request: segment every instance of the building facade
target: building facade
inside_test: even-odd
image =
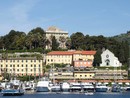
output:
[[[95,73],[94,71],[74,71],[74,79],[80,79],[78,80],[87,79],[94,79]]]
[[[117,67],[122,66],[122,65],[118,59],[116,56],[115,58],[115,56],[112,52],[107,49],[104,51],[103,52],[101,55],[102,63],[101,62],[100,66],[113,67]]]
[[[65,44],[68,37],[68,32],[66,31],[64,31],[54,26],[49,27],[45,32],[45,34],[46,38],[50,41],[50,45],[49,43],[46,47],[46,49],[51,49],[51,43],[52,43],[51,40],[52,36],[56,36],[55,37],[59,44],[59,47],[65,49],[66,47],[66,45]]]
[[[102,70],[99,69],[95,70],[95,75],[94,79],[103,79],[107,80],[111,79],[115,80],[128,79],[128,71],[124,70],[116,70],[104,69]]]
[[[8,73],[9,74],[17,76],[22,76],[26,75],[39,76],[39,75],[42,76],[43,74],[43,60],[41,59],[39,60],[35,58],[13,58],[9,59],[0,59],[0,74]]]
[[[94,62],[90,61],[87,61],[77,60],[79,61],[74,61],[74,67],[78,67],[82,68],[89,67],[93,67],[92,63]]]
[[[89,61],[93,62],[95,53],[97,52],[95,51],[51,51],[53,52],[49,52],[46,57],[46,65],[51,64],[59,64],[57,63],[62,64],[69,64],[73,65],[74,61],[80,60],[85,61]]]

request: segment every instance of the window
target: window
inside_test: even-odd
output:
[[[106,58],[109,58],[109,55],[107,53]]]
[[[15,67],[15,65],[12,66]]]
[[[33,66],[36,67],[36,65]]]
[[[22,66],[23,68],[23,63]]]
[[[16,66],[19,67],[19,65]]]
[[[25,61],[28,62],[28,60]]]
[[[79,76],[82,77],[82,75]]]
[[[9,66],[12,67],[12,65]]]
[[[5,66],[8,67],[8,65]]]
[[[19,60],[16,61],[19,62]]]
[[[16,70],[19,71],[19,69]]]
[[[26,66],[27,68],[27,65]]]
[[[33,66],[31,63],[31,68]]]

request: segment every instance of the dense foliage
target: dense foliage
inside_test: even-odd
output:
[[[129,38],[130,36],[130,32],[129,30],[126,34],[122,34],[117,36],[111,37],[105,37],[101,35],[99,36],[94,36],[84,35],[83,33],[79,32],[74,33],[70,36],[71,37],[66,39],[61,37],[60,36],[60,41],[62,42],[66,42],[67,49],[85,50],[93,50],[97,51],[96,55],[95,56],[94,65],[97,66],[101,63],[101,59],[100,55],[101,55],[103,49],[108,49],[114,53],[119,59],[122,62],[120,63],[126,64],[129,56],[129,46],[130,42]],[[13,30],[10,31],[7,35],[3,36],[0,37],[0,51],[2,52],[6,50],[6,52],[15,51],[22,51],[20,52],[29,51],[38,51],[43,53],[44,52],[51,51],[45,49],[45,46],[51,43],[52,50],[59,50],[59,43],[58,43],[56,38],[54,37],[53,36],[50,43],[50,40],[46,39],[45,35],[45,31],[42,28],[38,27],[34,29],[33,29],[27,33]]]
[[[71,49],[86,50],[96,50],[97,52],[95,56],[94,65],[99,66],[99,65],[101,62],[101,56],[100,58],[103,49],[108,49],[114,53],[116,57],[118,57],[120,62],[124,64],[127,63],[129,55],[129,45],[127,41],[128,40],[121,40],[119,41],[112,37],[105,37],[101,35],[99,36],[91,36],[87,35],[85,36],[81,33],[77,32],[77,33],[72,34],[70,38],[71,38],[71,43],[72,41],[71,48]]]

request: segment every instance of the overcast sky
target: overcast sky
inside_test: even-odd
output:
[[[10,30],[22,31],[27,33],[32,29],[37,27],[41,27],[45,30],[50,26],[55,26],[61,29],[69,32],[69,35],[76,32],[80,32],[84,33],[85,36],[86,34],[93,35],[97,35],[112,36],[117,35],[123,33],[125,33],[130,30],[130,0],[1,0],[0,3],[0,36],[2,36],[8,34]]]

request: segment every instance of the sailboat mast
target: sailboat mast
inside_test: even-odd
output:
[[[55,83],[54,72],[54,64],[52,64],[52,79],[53,85]]]

